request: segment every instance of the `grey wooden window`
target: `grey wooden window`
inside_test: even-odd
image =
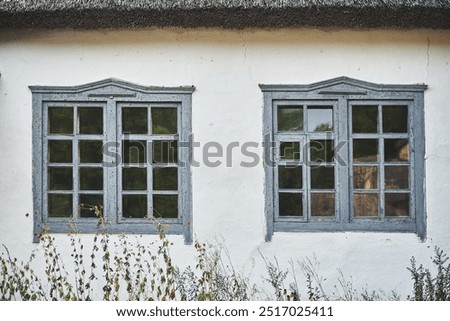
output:
[[[264,95],[265,172],[266,176],[265,193],[266,198],[265,211],[267,222],[266,240],[270,240],[274,232],[323,231],[333,232],[346,231],[415,232],[423,240],[426,235],[426,218],[424,196],[424,96],[425,85],[379,85],[345,77],[341,77],[309,85],[260,85]]]
[[[30,86],[33,96],[33,181],[34,203],[34,241],[44,231],[59,233],[73,231],[93,234],[101,229],[111,233],[128,233],[151,234],[157,232],[151,218],[156,218],[167,226],[167,233],[183,234],[187,244],[192,243],[192,222],[191,185],[188,142],[191,131],[191,98],[194,87],[144,87],[113,79],[109,79],[85,85],[73,87],[54,87]]]

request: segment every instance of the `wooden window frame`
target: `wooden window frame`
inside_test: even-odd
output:
[[[164,219],[158,220],[165,225],[167,234],[182,234],[186,244],[192,244],[192,194],[191,171],[189,161],[190,147],[184,142],[188,142],[192,133],[191,116],[193,87],[145,87],[115,79],[107,79],[101,81],[79,86],[68,87],[52,86],[29,86],[32,93],[33,123],[33,172],[34,242],[39,242],[39,237],[43,232],[58,233],[78,232],[83,233],[97,233],[103,230],[109,233],[157,234],[157,230],[155,224],[148,220],[140,219],[130,221],[121,219],[121,209],[119,200],[122,194],[122,188],[118,173],[122,168],[122,164],[118,164],[121,153],[120,149],[110,154],[120,156],[109,157],[110,163],[105,166],[105,156],[102,167],[104,171],[103,191],[104,197],[104,226],[100,227],[97,219],[77,218],[75,204],[73,210],[76,216],[72,218],[49,218],[47,214],[46,197],[48,191],[47,186],[47,173],[48,164],[47,149],[47,142],[49,138],[59,138],[54,135],[49,135],[47,130],[48,122],[47,111],[49,106],[100,106],[104,108],[104,135],[89,135],[88,139],[101,139],[105,142],[121,142],[120,123],[121,104],[146,106],[151,114],[151,107],[176,107],[178,118],[178,134],[157,136],[150,133],[145,136],[146,140],[151,142],[155,138],[171,138],[183,143],[183,147],[178,144],[178,164],[174,165],[178,168],[178,189],[176,193],[178,197],[178,219]],[[77,141],[80,135],[69,135],[73,143],[73,154],[72,165],[74,177],[74,185],[73,196],[78,194],[78,162],[75,158],[77,154]],[[146,195],[151,195],[153,191],[151,186],[147,185]],[[147,159],[146,167],[152,168]]]
[[[345,77],[340,77],[307,85],[260,85],[264,98],[263,126],[265,170],[265,195],[266,241],[270,241],[275,232],[395,232],[416,233],[421,240],[426,239],[425,178],[424,97],[425,85],[386,85],[376,84]],[[276,108],[278,104],[293,104],[306,105],[311,101],[335,103],[333,122],[334,147],[339,149],[340,160],[335,162],[335,217],[331,220],[327,219],[313,220],[309,219],[295,220],[279,220],[278,215],[278,206],[276,195],[278,191],[278,186],[276,181],[277,145],[281,137],[290,137],[293,141],[305,133],[277,133],[276,117],[277,113]],[[359,136],[351,133],[351,104],[374,102],[378,105],[400,103],[408,106],[408,123],[409,131],[407,135],[410,141],[410,200],[408,217],[398,217],[362,219],[353,217],[352,190],[352,173],[351,152],[352,138]],[[373,135],[381,142],[384,138],[397,138],[406,134],[382,134],[378,133]],[[384,162],[381,158],[375,165],[384,168]],[[303,175],[303,184],[308,183]],[[384,186],[380,182],[379,191]]]

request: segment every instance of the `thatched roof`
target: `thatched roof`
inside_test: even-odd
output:
[[[0,28],[11,27],[76,28],[131,28],[157,26],[242,28],[251,27],[273,28],[306,26],[325,27],[353,27],[428,28],[450,29],[450,0],[289,0],[58,0],[0,0]]]

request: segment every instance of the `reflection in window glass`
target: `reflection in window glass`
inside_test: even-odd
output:
[[[73,115],[73,107],[48,107],[48,132],[51,134],[73,134],[73,124],[74,120]]]
[[[297,142],[281,142],[280,145],[280,158],[283,160],[300,160],[300,144]]]
[[[303,107],[281,107],[279,106],[277,110],[278,126],[278,131],[303,131]]]
[[[388,133],[408,133],[408,111],[407,106],[383,106],[383,132]]]
[[[103,108],[89,107],[81,107],[77,109],[78,114],[78,118],[79,134],[103,134]]]
[[[353,166],[353,189],[378,189],[378,166]]]
[[[177,108],[152,108],[152,134],[177,134]]]
[[[354,217],[363,217],[367,216],[372,217],[377,217],[379,210],[379,194],[369,193],[353,193],[353,199]]]
[[[384,139],[384,153],[386,162],[405,162],[409,161],[409,139]]]
[[[353,162],[357,163],[366,162],[376,162],[379,160],[378,153],[378,139],[353,139]]]
[[[308,125],[308,132],[331,132],[333,129],[333,111],[332,107],[308,107],[307,113],[308,117],[307,123]]]
[[[385,216],[409,216],[409,194],[405,193],[385,193]]]
[[[334,193],[311,193],[311,215],[316,217],[317,216],[335,216],[335,198]]]
[[[352,127],[353,133],[376,133],[378,132],[377,128],[378,124],[378,106],[352,106]]]
[[[279,216],[302,216],[303,214],[302,194],[300,193],[279,193]]]

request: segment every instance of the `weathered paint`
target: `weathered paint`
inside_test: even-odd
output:
[[[233,149],[232,167],[226,167],[224,157],[219,167],[192,166],[193,206],[193,236],[203,241],[221,240],[228,249],[235,267],[243,267],[258,282],[266,271],[259,252],[270,258],[276,256],[281,266],[287,266],[290,259],[300,259],[315,254],[321,264],[321,274],[329,278],[324,285],[332,286],[340,268],[346,276],[351,276],[356,289],[366,285],[372,289],[398,290],[404,299],[412,287],[407,267],[412,254],[420,261],[428,262],[435,244],[450,253],[449,197],[450,181],[449,160],[450,156],[449,109],[450,93],[450,32],[426,30],[390,31],[385,30],[363,31],[298,29],[255,31],[151,29],[138,31],[0,31],[0,201],[0,243],[5,244],[13,255],[24,257],[37,245],[32,243],[33,226],[32,215],[33,199],[32,192],[32,117],[30,85],[73,86],[113,77],[142,85],[169,86],[194,85],[196,89],[192,97],[192,129],[195,141],[202,145],[215,140],[225,147],[232,142],[259,142],[259,148],[254,149],[262,160],[263,96],[257,84],[308,84],[345,75],[370,82],[388,84],[407,84],[424,83],[428,85],[424,98],[425,114],[427,240],[422,243],[415,233],[338,232],[334,233],[275,233],[270,243],[265,241],[264,192],[264,169],[262,163],[252,168],[239,167],[240,161],[250,161],[237,150]],[[175,244],[171,252],[180,266],[192,265],[195,257],[193,247],[184,245],[182,235],[171,237]],[[68,249],[68,243],[64,235],[59,235],[60,250]],[[194,159],[202,163],[202,147],[194,149]],[[150,241],[155,236],[143,236]],[[86,243],[92,238],[86,235]]]

